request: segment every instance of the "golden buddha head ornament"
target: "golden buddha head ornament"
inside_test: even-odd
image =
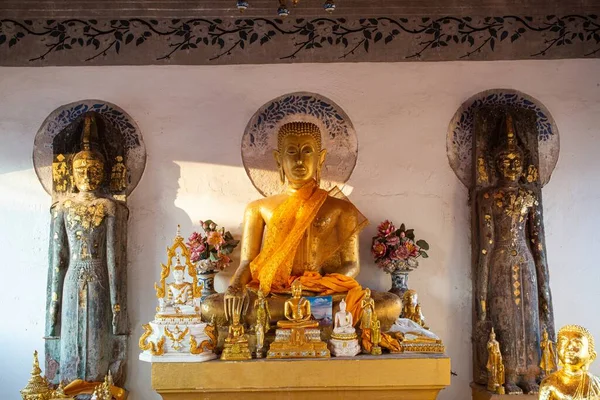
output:
[[[277,137],[277,144],[278,148],[273,153],[279,171],[281,182],[285,183],[286,177],[293,188],[299,188],[311,180],[315,180],[318,184],[320,183],[321,169],[325,160],[327,151],[322,148],[322,140],[320,128],[315,124],[310,122],[290,122],[282,125],[279,129]]]
[[[97,130],[94,116],[87,115],[84,121],[84,128],[82,138],[82,150],[75,155],[73,159],[73,172],[75,185],[80,192],[92,192],[98,189],[104,178],[104,160],[101,154],[91,149],[90,140],[93,131]]]
[[[518,181],[523,172],[523,154],[518,146],[516,133],[514,127],[512,115],[508,114],[506,116],[506,144],[498,150],[495,157],[497,168],[500,174],[500,178],[506,180],[513,182]]]
[[[403,295],[403,303],[404,307],[416,307],[418,302],[418,295],[416,291],[411,289],[408,289]]]
[[[590,364],[595,360],[596,356],[594,345],[594,339],[590,332],[584,327],[577,325],[567,325],[558,330],[557,349],[559,361],[565,369],[576,370],[587,370]]]

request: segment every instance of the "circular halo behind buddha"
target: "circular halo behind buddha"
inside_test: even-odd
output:
[[[281,193],[285,190],[279,178],[278,169],[272,154],[273,149],[277,149],[277,139],[279,128],[287,122],[308,122],[316,124],[322,133],[322,147],[328,150],[327,160],[323,166],[321,188],[328,190],[337,185],[341,188],[350,177],[355,167],[358,151],[358,142],[354,128],[348,116],[339,106],[329,99],[317,94],[305,92],[297,92],[278,97],[262,106],[253,116],[248,123],[242,139],[242,158],[245,169],[254,186],[264,196],[269,196]]]

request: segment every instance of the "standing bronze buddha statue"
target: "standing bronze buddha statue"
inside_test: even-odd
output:
[[[125,346],[129,329],[127,316],[126,263],[126,224],[128,213],[126,206],[100,194],[105,180],[105,161],[103,155],[92,148],[91,140],[96,124],[93,116],[85,116],[82,138],[82,149],[72,159],[73,180],[78,192],[55,204],[51,210],[52,218],[50,237],[46,334],[47,358],[58,365],[57,381],[68,382],[78,379],[89,382],[101,382],[111,370],[117,384],[122,384],[124,380]]]
[[[478,237],[476,260],[476,312],[477,324],[474,341],[486,341],[491,326],[495,328],[503,357],[506,375],[506,390],[507,394],[537,393],[540,374],[540,332],[544,326],[553,333],[553,319],[548,270],[545,253],[541,209],[538,189],[521,181],[525,156],[518,144],[518,138],[511,115],[507,113],[505,119],[505,134],[501,135],[494,156],[494,169],[498,172],[495,186],[485,187],[478,193],[476,205],[477,231],[474,237]],[[479,383],[483,383],[480,375]]]

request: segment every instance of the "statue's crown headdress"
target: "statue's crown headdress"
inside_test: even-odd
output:
[[[277,138],[278,148],[281,149],[283,139],[288,136],[301,136],[306,135],[311,136],[317,141],[318,150],[322,149],[322,140],[320,128],[315,124],[311,122],[289,122],[284,124],[279,128]]]
[[[73,159],[74,163],[78,161],[93,161],[98,162],[104,165],[104,157],[98,152],[91,149],[91,139],[93,136],[97,136],[97,126],[95,118],[93,115],[86,115],[84,119],[84,127],[81,142],[81,151],[78,152]]]
[[[501,159],[509,155],[515,155],[521,158],[523,157],[523,154],[519,147],[516,133],[512,116],[510,113],[507,113],[505,123],[506,137],[505,141],[499,141],[504,144],[499,146],[496,155],[496,159]]]

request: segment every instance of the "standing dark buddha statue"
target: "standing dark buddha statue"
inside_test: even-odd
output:
[[[126,299],[126,238],[125,228],[128,212],[124,205],[101,195],[105,175],[105,163],[103,155],[92,148],[91,137],[96,124],[92,116],[86,116],[82,138],[82,149],[72,159],[73,180],[78,192],[54,205],[51,211],[52,219],[50,238],[46,334],[47,354],[58,366],[56,380],[67,383],[79,379],[89,382],[102,382],[110,369],[116,384],[121,385],[124,379],[124,366],[123,347],[129,332]]]
[[[511,116],[507,114],[505,121],[505,130],[494,154],[494,165],[497,172],[497,180],[495,186],[484,188],[477,195],[478,247],[476,277],[476,307],[478,326],[487,326],[489,336],[489,326],[493,327],[498,337],[505,367],[506,379],[506,394],[537,393],[540,370],[540,333],[544,326],[553,331],[553,317],[547,264],[544,249],[541,209],[538,193],[535,188],[522,183],[524,154],[518,145],[518,139]],[[486,339],[482,332],[475,335],[477,341]]]

